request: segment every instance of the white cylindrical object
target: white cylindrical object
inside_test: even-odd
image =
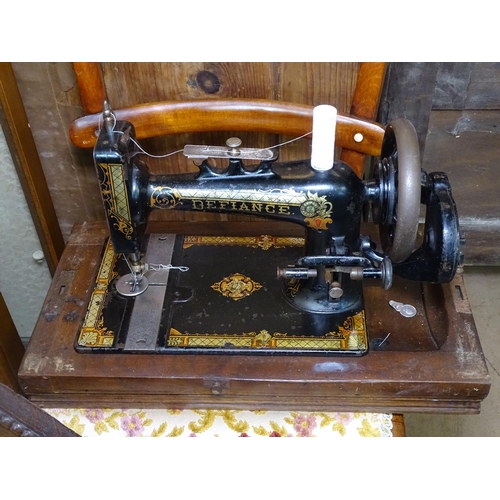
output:
[[[313,169],[320,171],[326,171],[332,169],[334,162],[335,137],[337,110],[334,106],[328,105],[318,105],[313,110],[312,148],[311,159],[311,165]]]

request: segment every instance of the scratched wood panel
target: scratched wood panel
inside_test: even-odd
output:
[[[83,114],[76,78],[71,63],[61,62],[12,63],[13,68],[47,183],[64,239],[67,240],[73,226],[77,222],[87,220],[104,220],[104,216],[97,178],[92,160],[92,151],[87,151],[74,147],[69,140],[68,132],[70,123]]]
[[[467,242],[462,248],[465,258],[465,264],[491,264],[498,265],[500,261],[500,249],[498,243],[500,239],[500,204],[497,199],[500,188],[500,180],[498,164],[498,152],[500,148],[500,110],[465,110],[463,111],[432,111],[430,115],[429,128],[423,162],[423,168],[427,171],[444,171],[449,177],[460,220],[461,232]]]
[[[482,63],[473,63],[468,90],[467,101],[465,105],[465,109],[500,109],[500,62],[486,62]]]

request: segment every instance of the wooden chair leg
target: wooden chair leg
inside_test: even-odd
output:
[[[386,63],[377,63],[361,63],[350,112],[352,116],[369,120],[375,120],[378,111],[379,101],[386,70]],[[341,155],[341,160],[348,164],[356,173],[360,177],[362,177],[364,168],[365,155],[355,151],[344,149]]]

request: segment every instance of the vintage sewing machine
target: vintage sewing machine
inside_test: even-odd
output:
[[[243,148],[239,139],[230,137],[225,146],[185,146],[184,155],[198,163],[197,174],[153,175],[139,158],[133,123],[116,120],[109,108],[104,111],[104,122],[93,153],[109,228],[109,241],[105,247],[86,315],[74,342],[78,353],[234,354],[280,355],[361,355],[395,339],[370,338],[366,323],[363,287],[376,285],[388,290],[395,279],[441,283],[451,282],[461,261],[458,216],[446,174],[422,172],[415,129],[407,120],[396,120],[387,127],[382,150],[371,179],[361,180],[346,163],[334,160],[335,108],[321,106],[314,109],[311,159],[280,163],[275,149]],[[145,234],[149,214],[155,209],[247,214],[296,223],[305,228],[305,238],[293,237],[186,236],[181,234]],[[361,232],[363,219],[380,227],[380,245]],[[421,208],[426,207],[424,236],[416,243]],[[395,302],[396,309],[410,317],[416,313],[414,306]],[[222,169],[209,163],[215,159],[224,164]]]

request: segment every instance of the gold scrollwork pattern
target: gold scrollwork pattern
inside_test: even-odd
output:
[[[179,192],[175,189],[167,186],[161,186],[155,188],[152,192],[150,198],[150,206],[153,207],[163,209],[173,209],[181,200],[181,196]]]
[[[109,284],[118,274],[113,270],[117,257],[109,240],[108,242],[101,263],[87,311],[77,342],[79,346],[99,348],[100,347],[111,347],[114,340],[114,332],[108,330],[103,324],[102,312]]]

